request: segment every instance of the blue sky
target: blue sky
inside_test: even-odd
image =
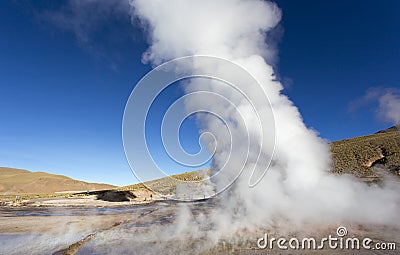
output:
[[[61,22],[58,14],[69,11],[67,1],[0,1],[0,12],[0,165],[61,174],[82,180],[122,185],[137,182],[131,172],[124,155],[121,136],[122,118],[125,104],[133,87],[152,67],[141,62],[141,55],[147,48],[146,37],[138,25],[132,25],[128,16],[111,15],[97,24],[95,19],[78,34],[69,23]],[[317,130],[322,137],[332,141],[375,132],[392,125],[376,117],[376,103],[372,103],[349,112],[349,104],[363,97],[369,87],[400,88],[400,74],[398,70],[400,64],[400,2],[396,0],[374,1],[281,1],[277,4],[282,8],[283,16],[280,28],[274,32],[279,40],[279,60],[276,64],[276,69],[285,86],[285,92],[299,108],[307,125]],[[188,121],[182,130],[183,146],[193,153],[197,148],[197,131],[193,121]],[[162,105],[180,95],[179,87],[175,87],[165,93],[160,100]],[[178,172],[186,170],[166,163],[171,172]],[[152,139],[153,148],[157,147],[157,141]],[[159,122],[153,119],[154,126]]]

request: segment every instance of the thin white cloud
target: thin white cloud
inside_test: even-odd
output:
[[[374,88],[369,88],[363,96],[353,101],[349,105],[349,112],[355,112],[362,108],[368,107],[372,105],[376,105],[374,111],[377,118],[383,121],[392,123],[396,125],[400,125],[400,89],[396,88],[392,88],[372,87]]]
[[[128,19],[129,17],[129,8],[128,1],[110,0],[105,1],[91,0],[70,0],[58,10],[46,10],[41,13],[43,19],[62,29],[71,30],[75,35],[80,43],[87,43],[92,40],[92,37],[94,33],[102,29],[102,25],[108,21],[111,17],[119,18],[125,14]]]
[[[73,33],[79,46],[93,57],[101,62],[105,62],[112,69],[116,71],[118,64],[122,57],[119,51],[121,42],[134,40],[133,36],[131,32],[132,27],[130,21],[131,20],[129,0],[109,0],[105,1],[93,0],[69,0],[64,4],[52,9],[36,10],[34,12],[37,19],[45,26],[58,31]],[[125,22],[128,26],[122,26]]]
[[[400,123],[400,94],[398,90],[397,93],[393,92],[388,92],[383,95],[379,98],[379,112],[380,116],[384,117],[387,121],[393,122],[394,124],[399,125]]]

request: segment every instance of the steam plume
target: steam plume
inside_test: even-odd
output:
[[[219,206],[211,216],[219,231],[233,231],[246,225],[247,227],[271,224],[276,219],[300,223],[311,222],[319,222],[331,223],[343,220],[356,222],[385,223],[392,221],[396,216],[399,204],[398,187],[369,187],[346,176],[334,176],[327,174],[331,167],[331,162],[329,145],[314,132],[306,127],[298,110],[288,98],[281,93],[282,85],[276,81],[273,69],[267,60],[272,58],[275,51],[265,44],[268,34],[280,21],[281,13],[276,4],[270,2],[237,0],[227,1],[157,1],[135,0],[131,2],[135,15],[141,19],[150,37],[150,47],[144,55],[144,60],[157,65],[173,58],[196,54],[211,55],[228,59],[239,64],[251,73],[259,82],[268,95],[274,112],[276,131],[276,146],[270,169],[260,183],[253,188],[249,188],[248,181],[257,157],[251,154],[260,143],[249,149],[250,155],[241,175],[228,192],[224,192],[219,198]],[[248,108],[248,103],[240,101],[233,93],[218,86],[211,81],[207,82],[191,81],[185,88],[186,92],[201,90],[205,86],[209,90],[223,95],[233,101],[239,109]],[[208,131],[221,138],[226,136],[221,130],[219,120],[208,116],[199,116],[203,129]],[[240,118],[230,109],[208,100],[207,104],[211,105],[222,117],[235,123],[240,123]],[[214,156],[214,169],[220,169],[225,162],[228,143],[218,140],[218,147]],[[245,121],[251,129],[243,129],[240,125],[231,127],[235,136],[247,136],[260,137],[259,133],[251,128],[251,117],[245,117]],[[178,67],[187,71],[213,68],[219,71],[218,66],[210,67],[194,63],[191,65]],[[186,108],[190,110],[198,107],[204,100],[186,101]],[[243,152],[240,146],[232,146],[232,158],[240,157]],[[218,188],[230,172],[216,176],[214,180]],[[262,150],[261,158],[271,156]],[[240,89],[246,90],[246,84],[239,84]],[[234,168],[235,164],[234,158],[230,163],[230,167]],[[261,167],[266,167],[267,161]]]

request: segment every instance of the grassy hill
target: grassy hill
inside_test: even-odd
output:
[[[9,194],[34,193],[35,194],[68,191],[96,190],[105,189],[111,189],[116,187],[108,184],[89,183],[72,179],[62,175],[58,175],[41,172],[32,172],[25,170],[10,168],[0,167],[0,194],[4,195]]]
[[[117,188],[120,191],[137,191],[143,189],[148,189],[145,187],[148,187],[155,191],[156,191],[162,194],[174,194],[177,185],[180,181],[197,182],[201,182],[204,178],[205,174],[210,174],[209,170],[197,170],[197,171],[182,173],[183,174],[172,175],[172,176],[150,181],[144,183],[140,183]]]
[[[335,173],[349,173],[359,177],[378,177],[372,166],[378,163],[384,165],[387,169],[393,173],[399,174],[400,166],[400,137],[398,129],[394,127],[381,131],[375,134],[347,139],[331,143],[331,148],[333,159]]]

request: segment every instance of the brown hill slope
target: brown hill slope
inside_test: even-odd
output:
[[[378,163],[383,165],[389,170],[396,174],[400,174],[400,137],[398,129],[395,126],[386,130],[381,131],[375,134],[347,139],[331,143],[331,148],[334,167],[332,171],[339,174],[344,173],[352,174],[358,177],[380,177],[374,170],[373,166]],[[138,192],[142,190],[147,190],[143,184],[136,184],[117,188],[111,185],[103,184],[90,183],[74,180],[68,177],[60,175],[55,175],[42,172],[31,172],[24,170],[0,167],[0,194],[33,193],[48,193],[60,191],[76,191],[110,189],[115,188],[120,191],[127,191]],[[204,170],[199,170],[169,177],[147,182],[146,185],[165,194],[174,194],[178,182],[176,179],[198,182],[202,180],[204,176]]]
[[[0,194],[10,194],[33,193],[37,194],[40,193],[49,193],[65,191],[75,191],[92,190],[111,189],[116,187],[108,184],[89,183],[72,179],[62,175],[58,175],[41,172],[32,172],[25,170],[10,168],[0,167]]]
[[[396,127],[392,127],[386,130],[380,131],[376,134],[352,138],[331,143],[331,148],[333,159],[335,173],[348,173],[353,174],[358,177],[377,177],[377,174],[374,170],[373,166],[378,163],[383,165],[391,172],[399,174],[400,166],[400,133]]]

